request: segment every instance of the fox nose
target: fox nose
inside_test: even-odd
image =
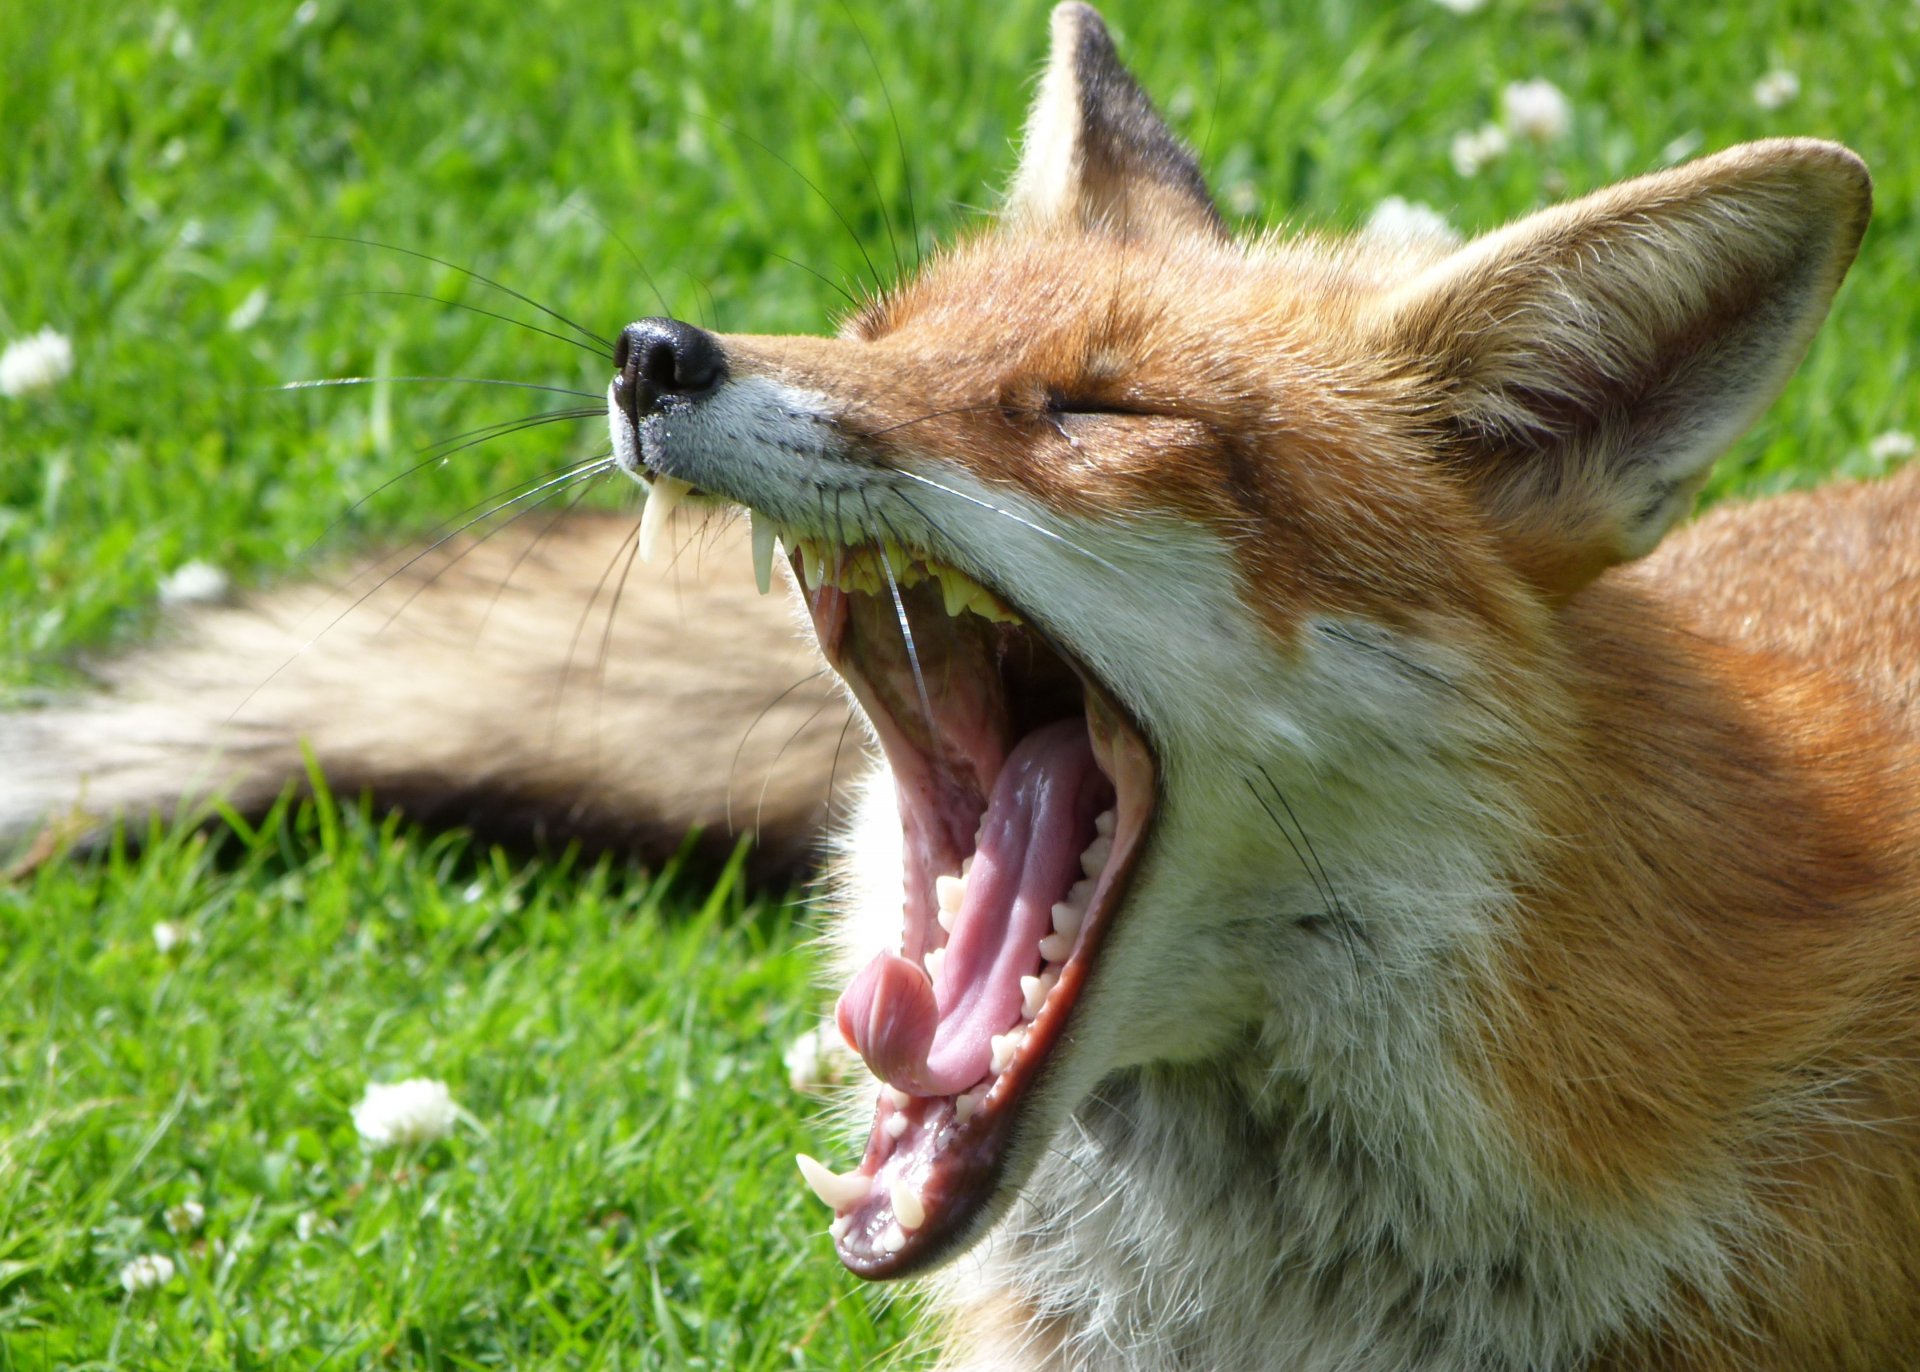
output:
[[[637,426],[642,417],[657,410],[668,396],[694,399],[715,389],[726,378],[726,359],[716,336],[691,324],[668,318],[646,318],[627,325],[615,343],[615,399],[630,422]]]

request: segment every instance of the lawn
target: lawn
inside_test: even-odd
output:
[[[603,423],[549,424],[420,464],[423,445],[548,407],[525,392],[416,380],[286,393],[282,382],[329,377],[479,377],[601,391],[606,367],[585,351],[480,312],[566,329],[433,257],[485,274],[608,336],[633,316],[667,312],[735,331],[810,331],[993,205],[1045,37],[1044,4],[727,3],[624,6],[473,0],[455,10],[318,0],[270,5],[211,0],[177,7],[0,4],[0,344],[50,326],[73,341],[71,376],[0,404],[0,689],[17,708],[76,681],[75,661],[153,631],[162,581],[197,560],[247,585],[281,579],[446,519],[525,478],[597,452]],[[0,886],[0,1367],[863,1367],[895,1361],[913,1321],[838,1270],[789,1162],[794,1150],[833,1151],[825,1124],[787,1089],[780,1048],[812,1019],[805,912],[784,893],[612,863],[537,861],[414,829],[328,797],[215,832],[159,832]],[[1858,266],[1798,380],[1719,469],[1714,497],[1884,470],[1919,426],[1920,6],[1905,0],[1738,4],[1492,0],[1469,14],[1431,0],[1169,6],[1138,0],[1107,9],[1136,70],[1196,147],[1235,221],[1353,229],[1390,193],[1430,206],[1469,233],[1556,197],[1748,138],[1799,132],[1844,140],[1875,167],[1878,209]],[[369,1081],[444,1079],[463,1115],[445,1142],[371,1153],[350,1116]],[[1456,137],[1500,120],[1508,82],[1550,79],[1572,111],[1564,137],[1512,145],[1470,174],[1453,157]],[[129,1295],[118,1274],[139,1254],[167,1256],[173,1280]]]

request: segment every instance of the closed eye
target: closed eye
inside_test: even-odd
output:
[[[1046,411],[1050,416],[1059,417],[1077,416],[1131,418],[1167,418],[1159,411],[1115,401],[1054,395],[1049,397],[1046,403]]]

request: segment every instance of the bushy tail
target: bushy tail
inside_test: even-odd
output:
[[[632,519],[577,514],[551,526],[525,520],[486,539],[369,564],[338,588],[303,587],[185,616],[162,643],[106,665],[98,693],[0,716],[0,845],[16,849],[33,834],[96,838],[112,821],[188,815],[212,796],[256,812],[306,777],[305,747],[338,794],[368,793],[428,823],[459,823],[506,841],[580,841],[660,855],[698,827],[709,850],[729,850],[740,832],[757,833],[754,866],[764,873],[795,870],[809,854],[828,810],[830,789],[852,780],[861,741],[828,674],[798,633],[785,595],[756,596],[747,551],[737,530],[698,536],[649,566],[632,561]]]

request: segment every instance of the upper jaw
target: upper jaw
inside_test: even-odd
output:
[[[783,539],[824,652],[861,704],[887,757],[899,793],[905,866],[895,945],[877,950],[840,999],[841,1032],[883,1080],[863,1157],[855,1170],[840,1177],[803,1158],[802,1172],[835,1211],[835,1246],[849,1269],[869,1278],[901,1277],[942,1260],[983,1230],[1025,1178],[1067,1105],[1061,1067],[1077,1050],[1069,1027],[1149,836],[1159,778],[1145,735],[1106,685],[1067,649],[1032,626],[1031,608],[953,566],[981,561],[966,548],[941,548],[941,559],[887,535],[923,532],[925,521],[890,503],[889,470],[852,455],[816,395],[762,379],[736,377],[699,402],[633,422],[610,402],[615,462],[653,487],[640,539],[645,547],[660,510],[691,489],[736,500],[754,512],[758,559]]]

